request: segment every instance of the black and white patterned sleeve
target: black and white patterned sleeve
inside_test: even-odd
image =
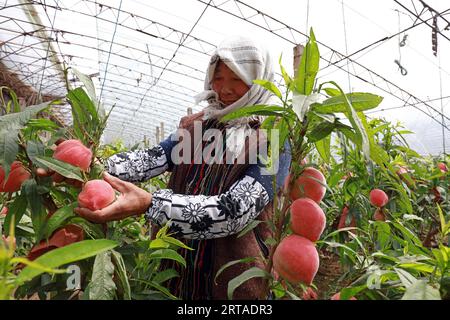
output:
[[[268,192],[261,183],[251,176],[246,175],[241,179],[234,183],[232,187],[226,192],[216,196],[210,196],[198,195],[194,196],[175,194],[170,189],[164,189],[153,193],[152,205],[146,213],[146,217],[153,222],[161,226],[165,224],[170,220],[171,226],[171,232],[175,232],[179,236],[186,238],[197,239],[208,239],[228,236],[236,233],[240,231],[250,222],[256,218],[263,209],[270,201]]]
[[[122,180],[133,182],[140,182],[145,181],[162,173],[168,169],[169,165],[165,150],[160,144],[152,148],[138,150],[116,154],[110,157],[106,160],[105,167],[108,173],[121,179]]]

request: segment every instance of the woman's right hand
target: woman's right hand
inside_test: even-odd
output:
[[[198,120],[202,118],[204,114],[204,113],[202,110],[201,112],[190,115],[185,116],[181,118],[179,125],[179,128],[185,129],[192,125],[195,120]]]

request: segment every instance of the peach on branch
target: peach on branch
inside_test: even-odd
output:
[[[70,140],[67,140],[61,143],[57,146],[55,151],[53,155],[53,158],[70,164],[74,166],[78,167],[84,171],[87,171],[89,168],[93,157],[92,150],[83,145],[81,141],[73,139]]]
[[[443,174],[444,173],[448,172],[448,169],[446,164],[442,162],[439,162],[437,165],[437,166],[440,170]]]
[[[341,300],[340,294],[342,293],[339,292],[335,294],[331,297],[331,300]],[[351,297],[347,300],[358,300],[354,297]]]
[[[348,227],[356,227],[356,220],[354,215],[353,215],[351,220],[349,226],[346,225],[346,221],[349,211],[349,207],[345,205],[342,211],[338,226],[338,230]]]
[[[276,272],[286,280],[294,284],[303,283],[307,285],[311,284],[319,268],[319,256],[314,244],[309,239],[293,234],[283,239],[276,248],[273,258],[273,265]]]
[[[30,179],[31,175],[29,171],[28,172],[19,161],[14,161],[11,166],[10,173],[5,181],[5,173],[4,169],[0,166],[0,192],[15,192],[20,190],[22,183],[26,180]]]
[[[385,221],[386,219],[386,217],[383,211],[383,208],[377,208],[374,214],[373,219],[376,221]]]
[[[311,199],[318,203],[322,200],[326,192],[326,181],[324,175],[318,170],[312,167],[306,167],[302,172],[295,182],[292,185],[290,192],[290,197],[292,201],[293,201],[299,198],[306,197]],[[288,185],[290,180],[290,175],[287,176],[285,183],[285,189]]]
[[[383,191],[379,189],[373,189],[370,193],[369,197],[370,199],[371,204],[375,206],[380,208],[385,206],[389,200],[389,199],[386,193]]]
[[[101,209],[108,206],[110,204],[115,201],[115,194],[114,190],[109,183],[103,180],[91,180],[86,183],[83,187],[78,197],[78,202],[80,207],[89,209],[93,211]]]
[[[325,214],[318,204],[312,200],[308,198],[299,198],[293,202],[290,209],[291,213],[290,220],[291,218],[291,228],[294,233],[304,237],[314,242],[318,240],[322,233],[325,228],[326,220]]]

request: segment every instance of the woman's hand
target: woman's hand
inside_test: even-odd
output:
[[[179,128],[185,129],[189,127],[195,120],[198,120],[202,118],[204,114],[204,113],[202,110],[201,112],[190,115],[185,116],[181,118],[179,125]]]
[[[143,214],[147,210],[151,203],[152,195],[146,191],[138,187],[131,183],[123,181],[117,178],[112,176],[105,172],[103,176],[105,181],[109,183],[112,187],[121,193],[117,199],[110,205],[100,210],[92,211],[86,208],[75,208],[75,212],[87,220],[97,223],[104,223],[110,221],[123,219],[130,216]]]

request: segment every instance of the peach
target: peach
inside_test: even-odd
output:
[[[437,165],[437,166],[443,173],[448,172],[448,169],[445,163],[441,162],[440,161]]]
[[[386,193],[383,191],[379,189],[373,189],[370,193],[369,197],[370,199],[371,204],[377,207],[384,207],[387,203],[389,200],[389,199]]]
[[[0,216],[5,215],[5,217],[8,213],[8,208],[7,207],[3,207],[1,211],[0,212]]]
[[[84,171],[87,171],[89,169],[93,155],[91,150],[82,144],[82,142],[78,140],[73,139],[71,140],[67,140],[61,143],[57,146],[52,158],[68,163],[72,165],[80,168]]]
[[[273,265],[276,272],[282,277],[293,284],[297,284],[301,282],[307,285],[311,284],[319,268],[319,256],[313,242],[305,238],[298,235],[292,234],[283,239],[276,248],[273,258]]]
[[[303,292],[302,296],[302,300],[318,300],[318,295],[317,293],[313,288],[309,287]]]
[[[114,202],[115,198],[115,194],[114,190],[109,183],[103,180],[91,180],[86,183],[83,187],[78,197],[79,206],[83,208],[87,208],[93,211],[101,209],[105,207]]]
[[[339,222],[338,226],[338,230],[347,227],[346,225],[346,220],[348,215],[349,209],[349,207],[348,206],[344,206]],[[348,227],[356,227],[356,220],[354,215],[353,215],[349,226]]]
[[[318,203],[322,200],[326,192],[326,181],[324,175],[318,170],[312,167],[306,167],[302,172],[292,186],[290,193],[290,197],[292,201],[302,197],[306,197],[311,199]],[[285,188],[287,188],[290,178],[289,174],[285,182]]]
[[[30,179],[31,175],[19,161],[14,161],[11,166],[11,170],[5,182],[5,172],[0,165],[0,192],[15,192],[20,190],[22,183],[26,180]]]
[[[386,219],[385,215],[382,208],[377,208],[374,214],[373,219],[376,221],[385,221]]]
[[[341,300],[340,293],[339,291],[338,293],[334,294],[331,298],[331,300]],[[347,300],[358,300],[354,297],[352,297]]]
[[[325,214],[318,204],[312,200],[308,198],[299,198],[293,202],[290,209],[291,213],[290,220],[291,218],[291,228],[294,233],[306,238],[314,242],[318,240],[322,233],[325,228],[326,220]]]

